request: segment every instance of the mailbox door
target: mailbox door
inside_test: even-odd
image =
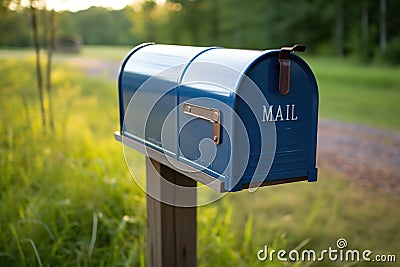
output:
[[[253,108],[256,112],[254,116],[249,115],[249,105],[253,106],[251,102],[247,104],[239,98],[237,104],[237,108],[247,127],[255,131],[250,131],[250,159],[241,183],[245,184],[288,179],[305,178],[312,182],[316,180],[315,156],[316,152],[318,104],[318,91],[315,79],[308,65],[293,53],[290,58],[290,90],[288,94],[284,95],[279,92],[279,66],[278,59],[279,51],[275,51],[266,54],[247,69],[247,75],[260,89],[268,102]],[[255,128],[257,124],[264,128],[268,128],[275,124],[276,134],[276,141],[275,152],[271,148],[261,151],[259,132]],[[250,99],[249,91],[242,85],[239,89],[244,97]],[[263,157],[272,160],[270,168],[264,165],[268,162],[260,159]],[[257,165],[262,166],[256,170]]]

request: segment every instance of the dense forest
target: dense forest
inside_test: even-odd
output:
[[[84,44],[135,45],[142,42],[153,41],[161,43],[167,43],[210,46],[214,45],[258,49],[274,48],[295,43],[305,43],[313,53],[343,56],[353,56],[365,62],[377,60],[400,64],[400,0],[356,0],[348,1],[304,0],[300,1],[262,0],[255,1],[235,0],[173,0],[161,1],[146,0],[138,1],[122,10],[112,10],[96,7],[74,13],[67,11],[56,13],[57,36],[81,35]],[[29,10],[25,8],[10,9],[3,6],[0,10],[0,46],[30,46],[32,42]],[[42,10],[40,18],[45,21],[46,11]],[[46,31],[46,26],[42,26],[42,32]],[[6,4],[11,1],[1,1]]]

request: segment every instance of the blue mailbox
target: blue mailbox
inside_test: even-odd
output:
[[[118,82],[121,130],[115,133],[115,138],[182,173],[195,180],[221,191],[237,191],[247,188],[306,180],[317,181],[316,154],[318,111],[318,89],[314,75],[308,65],[293,51],[304,51],[306,47],[299,45],[273,50],[259,51],[232,49],[217,47],[197,47],[166,45],[148,43],[137,46],[129,53],[121,65]]]

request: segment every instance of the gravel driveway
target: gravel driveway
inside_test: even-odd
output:
[[[325,119],[321,119],[319,123],[318,144],[318,152],[317,163],[319,168],[328,168],[348,175],[355,183],[373,190],[382,190],[392,192],[398,197],[400,197],[400,132],[379,130],[360,125],[349,124]]]

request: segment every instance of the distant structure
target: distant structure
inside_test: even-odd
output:
[[[56,52],[65,53],[80,53],[81,51],[82,44],[82,40],[81,36],[75,35],[73,36],[61,36],[56,39],[55,46],[55,50]]]

